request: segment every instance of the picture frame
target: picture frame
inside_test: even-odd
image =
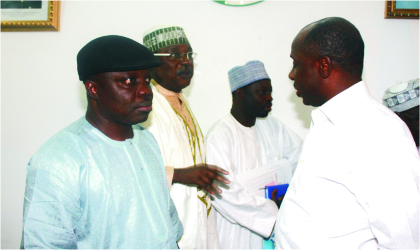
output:
[[[60,13],[61,1],[26,1],[29,2],[36,3],[36,8],[26,7],[28,6],[16,7],[15,4],[20,4],[24,5],[25,1],[2,1],[1,12],[1,32],[20,31],[60,31]],[[5,5],[9,2],[10,4],[9,6]]]
[[[418,1],[386,1],[385,8],[385,18],[394,19],[419,19],[419,12]]]

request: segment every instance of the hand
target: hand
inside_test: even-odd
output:
[[[188,185],[189,184],[194,184],[210,193],[214,195],[215,191],[220,194],[222,192],[213,181],[216,179],[217,180],[226,184],[231,182],[220,174],[228,175],[229,173],[225,170],[214,165],[204,164],[198,164],[196,165],[185,168],[178,168],[174,169],[173,183],[179,183]]]
[[[271,194],[271,200],[275,202],[278,207],[279,208],[280,208],[282,201],[285,195],[279,196],[280,197],[276,200],[277,193],[277,189],[274,189]]]

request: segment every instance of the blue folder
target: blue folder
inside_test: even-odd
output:
[[[289,186],[289,184],[280,184],[282,185],[265,186],[265,198],[270,199],[271,199],[272,190],[277,189],[276,201],[280,196],[281,196],[285,194]],[[268,240],[263,240],[263,249],[275,249],[274,240],[273,242],[274,235],[274,233],[271,238]]]
[[[266,186],[265,189],[265,198],[270,199],[271,199],[271,194],[274,189],[277,189],[277,193],[276,200],[281,196],[285,194],[289,186],[289,184],[282,184],[280,185]]]

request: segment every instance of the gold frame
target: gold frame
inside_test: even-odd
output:
[[[419,9],[397,9],[396,6],[396,1],[386,1],[385,8],[385,18],[400,19],[419,19]]]
[[[1,21],[1,32],[7,31],[5,32],[12,31],[60,31],[60,11],[61,1],[48,1],[48,20],[46,21]]]

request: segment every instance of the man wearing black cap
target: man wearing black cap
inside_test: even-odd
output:
[[[79,78],[84,84],[87,92],[88,104],[86,115],[55,135],[46,142],[31,159],[27,167],[27,174],[21,248],[161,248],[177,248],[177,241],[183,233],[183,228],[167,187],[163,162],[158,145],[152,135],[137,123],[145,121],[151,109],[153,95],[150,88],[150,76],[148,69],[162,65],[144,46],[128,38],[119,36],[104,36],[91,41],[80,50],[77,56]]]

